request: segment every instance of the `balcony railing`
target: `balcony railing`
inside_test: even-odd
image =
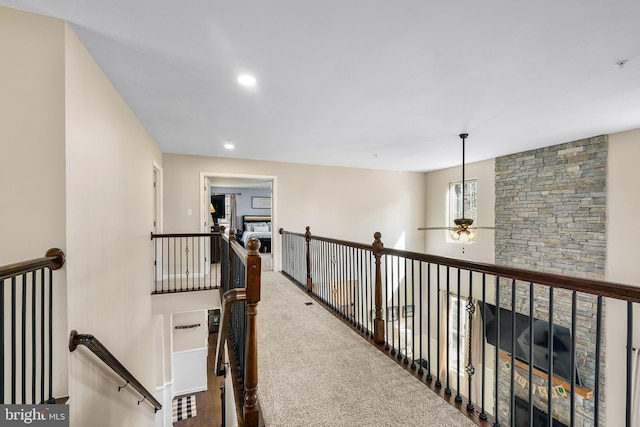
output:
[[[25,404],[54,403],[53,388],[53,294],[54,278],[53,271],[61,268],[65,262],[64,253],[59,249],[49,249],[43,257],[0,267],[0,305],[2,312],[0,319],[0,369],[4,378],[0,386],[0,402],[7,404]]]
[[[219,271],[220,265],[218,260],[212,260],[212,255],[218,253],[220,242],[220,232],[212,233],[193,233],[151,234],[154,272],[154,285],[152,293],[157,294],[216,289],[219,285]]]
[[[378,232],[370,245],[312,236],[308,227],[305,234],[281,231],[283,273],[379,347],[443,397],[481,425],[537,425],[605,426],[604,393],[613,393],[625,398],[626,426],[632,426],[632,377],[634,308],[640,301],[640,288],[621,284],[556,275],[385,248]],[[603,332],[606,322],[618,322],[613,313],[619,307],[624,307],[626,321],[614,325],[621,334],[625,334],[626,346],[605,352]],[[624,384],[604,383],[604,370],[607,359],[619,352],[625,354]],[[609,307],[609,319],[605,318],[605,306]]]

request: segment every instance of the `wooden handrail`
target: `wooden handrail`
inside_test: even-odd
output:
[[[218,235],[222,232],[216,231],[217,232],[205,233],[175,233],[161,234],[151,233],[151,240],[158,238],[169,238],[192,237],[205,237],[213,235]]]
[[[70,352],[74,352],[78,345],[84,345],[90,350],[117,374],[126,381],[125,386],[130,384],[143,398],[138,404],[145,400],[149,401],[154,407],[154,413],[162,408],[161,404],[119,361],[99,340],[92,335],[88,334],[79,334],[73,329],[70,334],[69,345]]]
[[[359,249],[370,250],[372,249],[372,245],[369,245],[361,243],[343,240],[325,237],[319,236],[311,236],[311,239],[314,240],[342,245]],[[289,232],[280,227],[279,234],[287,234],[301,237],[306,238],[306,233]]]
[[[53,270],[58,270],[65,264],[65,254],[61,249],[53,248],[47,251],[44,257],[37,258],[0,267],[0,280],[2,280],[31,272],[40,269],[49,267]]]
[[[593,295],[614,298],[629,302],[640,303],[640,287],[606,281],[553,274],[510,267],[451,258],[383,247],[379,251],[387,255],[403,257],[413,260],[472,271],[478,273],[482,273],[525,282],[531,282],[542,285],[588,293]],[[373,250],[373,245],[369,245],[315,236],[311,236],[311,239],[321,241],[347,245],[352,247]],[[305,234],[288,232],[280,228],[280,234],[288,234],[307,238]]]
[[[215,366],[216,375],[221,376],[224,372],[224,344],[226,341],[229,331],[229,324],[228,319],[230,319],[232,306],[236,303],[246,301],[246,288],[234,288],[236,289],[231,289],[224,294],[222,298],[222,308],[220,322],[220,330],[218,334],[217,347],[217,356]]]

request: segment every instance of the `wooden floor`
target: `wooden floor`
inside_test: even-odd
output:
[[[209,346],[207,364],[207,370],[208,374],[207,383],[207,391],[196,393],[196,403],[197,415],[198,416],[173,423],[174,427],[218,427],[222,425],[221,414],[221,409],[220,386],[224,381],[224,377],[216,377],[214,371],[217,340],[217,333],[211,333],[209,336]]]

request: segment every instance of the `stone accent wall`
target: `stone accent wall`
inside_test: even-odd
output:
[[[496,158],[496,221],[495,254],[496,264],[584,278],[604,279],[606,255],[606,192],[607,136],[600,136],[587,139]],[[594,389],[596,309],[596,298],[578,293],[577,297],[576,344],[576,363],[584,386]],[[564,290],[554,290],[554,323],[571,328],[572,293]],[[510,371],[501,364],[499,386],[499,416],[502,423],[509,422]],[[534,289],[534,316],[545,321],[549,318],[549,288],[537,285]],[[593,426],[592,419],[594,400],[576,397],[576,426]],[[568,395],[553,397],[553,416],[568,425],[570,400]],[[517,284],[515,311],[529,316],[529,284]],[[500,285],[500,306],[511,310],[512,284],[506,281]],[[546,398],[534,394],[534,405],[547,412]],[[515,386],[516,395],[528,401],[528,387]],[[603,380],[600,385],[600,408],[603,409],[605,388]],[[534,385],[546,388],[547,381],[535,376]],[[528,379],[528,371],[519,370],[519,375]],[[605,426],[603,410],[600,424]],[[605,356],[604,351],[601,355],[603,368]]]

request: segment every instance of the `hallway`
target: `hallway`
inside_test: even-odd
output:
[[[266,426],[272,427],[317,426],[346,427],[363,426],[475,426],[474,423],[423,384],[311,298],[281,274],[276,272],[265,272],[262,276],[262,295],[258,310],[258,340],[259,376],[258,395]]]
[[[208,339],[207,374],[207,390],[202,392],[195,393],[196,399],[197,416],[173,423],[173,427],[217,427],[221,426],[221,410],[220,387],[224,381],[224,377],[216,377],[214,373],[216,347],[218,334],[216,333],[210,333]],[[175,396],[178,398],[183,396]]]

